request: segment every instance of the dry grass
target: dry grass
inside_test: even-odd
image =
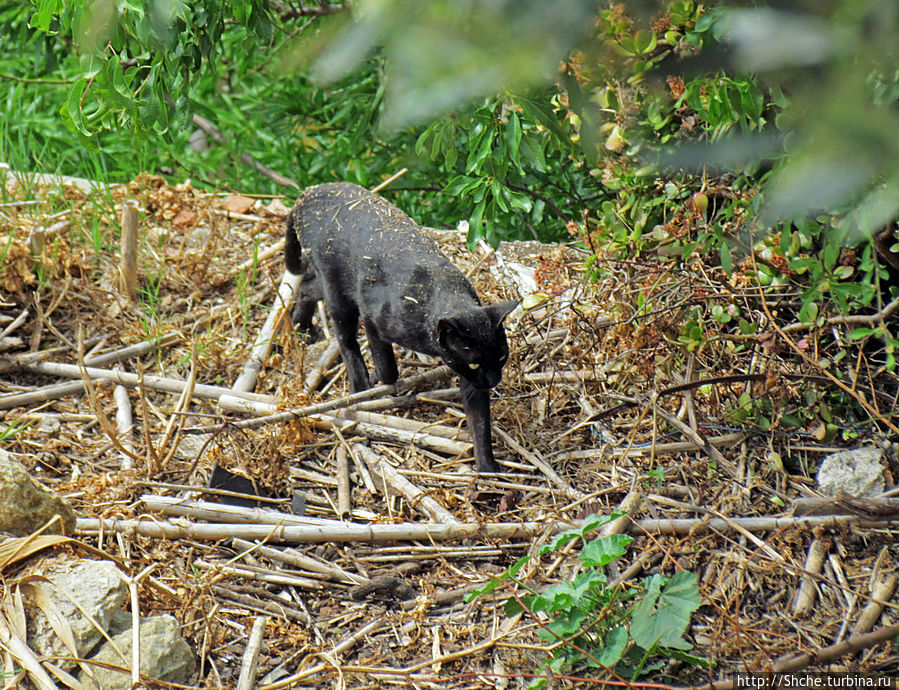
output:
[[[681,685],[725,678],[738,669],[763,670],[785,655],[827,647],[854,634],[853,626],[878,582],[897,573],[896,526],[863,527],[855,521],[813,531],[797,522],[753,534],[705,527],[707,520],[788,514],[794,499],[815,495],[811,472],[829,449],[805,434],[765,433],[728,417],[743,391],[788,406],[810,388],[803,371],[763,340],[721,340],[693,355],[676,344],[686,306],[725,293],[747,314],[760,313],[756,293],[703,265],[677,269],[616,261],[613,276],[594,286],[583,283],[578,252],[528,243],[470,254],[457,232],[437,236],[446,253],[471,276],[484,301],[519,297],[509,262],[536,267],[537,289],[549,299],[511,318],[508,327],[512,356],[493,406],[499,455],[513,475],[477,478],[470,453],[455,456],[415,443],[371,442],[378,456],[394,464],[415,487],[462,523],[537,523],[536,536],[508,538],[476,536],[367,543],[336,538],[269,551],[230,539],[229,527],[210,537],[159,538],[134,531],[94,533],[82,519],[81,540],[118,558],[134,573],[156,564],[139,588],[141,612],[171,612],[202,659],[201,687],[229,687],[236,682],[254,615],[269,615],[258,653],[260,688],[289,676],[301,687],[496,687],[537,670],[535,620],[506,621],[501,608],[510,591],[467,604],[462,595],[545,542],[555,523],[613,510],[631,493],[643,499],[631,517],[696,518],[696,529],[675,536],[634,530],[637,541],[612,578],[641,558],[633,576],[688,569],[698,574],[703,602],[688,633],[696,652],[717,664],[710,674],[673,661],[649,679]],[[238,377],[271,303],[283,270],[280,252],[253,265],[252,256],[275,244],[282,235],[283,204],[263,198],[237,218],[224,212],[225,195],[207,194],[145,176],[126,186],[88,193],[28,184],[10,187],[0,208],[1,298],[7,339],[0,399],[57,384],[60,378],[24,368],[23,353],[42,351],[53,362],[73,363],[101,355],[150,338],[166,337],[164,346],[121,364],[126,371],[227,388]],[[135,469],[122,470],[124,437],[116,431],[114,385],[94,382],[91,390],[4,410],[5,448],[74,505],[79,518],[138,518],[149,513],[145,493],[210,501],[210,493],[188,495],[187,487],[206,487],[214,463],[258,481],[288,511],[291,496],[302,497],[308,518],[339,522],[336,461],[349,448],[354,522],[376,526],[429,522],[421,498],[386,495],[355,449],[352,426],[336,434],[328,422],[303,419],[239,430],[230,424],[246,417],[222,412],[211,399],[185,399],[144,386],[128,389],[135,422],[129,445]],[[342,365],[328,365],[321,387],[304,393],[304,379],[321,353],[281,326],[255,390],[289,409],[347,394]],[[135,198],[141,207],[140,299],[133,303],[121,296],[116,244],[121,203]],[[450,391],[420,391],[412,405],[396,402],[379,413],[453,429],[466,441],[460,407]],[[895,647],[881,643],[808,668],[897,672]],[[792,611],[812,539],[825,541],[829,557],[816,575],[818,603],[805,614]],[[572,573],[575,559],[536,558],[523,578],[537,590]],[[433,370],[434,364],[409,352],[400,359],[401,377]],[[899,603],[893,594],[873,628],[896,623]],[[192,522],[236,522],[231,518],[188,512]],[[399,423],[387,418],[373,424],[390,429]]]

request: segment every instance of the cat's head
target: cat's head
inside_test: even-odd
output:
[[[497,385],[500,380],[502,369],[508,359],[509,349],[502,321],[517,305],[518,301],[508,301],[497,304],[468,310],[439,319],[437,325],[437,338],[443,360],[457,373],[477,389],[488,389]]]

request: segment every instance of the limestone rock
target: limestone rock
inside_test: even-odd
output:
[[[73,560],[68,558],[61,560],[44,560],[32,573],[47,578],[50,582],[36,582],[35,586],[40,587],[71,628],[79,657],[87,656],[102,638],[102,634],[81,612],[73,600],[107,631],[114,613],[120,609],[128,591],[127,586],[121,578],[118,569],[113,562],[81,559]],[[70,653],[51,626],[43,612],[35,605],[29,607],[31,613],[28,623],[28,643],[41,655],[71,657]],[[66,669],[74,668],[74,662],[61,662]]]
[[[190,648],[181,635],[177,621],[170,615],[161,615],[141,619],[139,634],[140,640],[140,670],[142,674],[160,681],[179,684],[188,684],[196,670],[196,660]],[[115,671],[92,665],[93,681],[82,674],[82,690],[129,690],[131,686],[130,672]],[[110,642],[106,642],[91,660],[130,669],[131,665],[132,633],[130,628],[111,639],[126,658],[122,659]]]
[[[840,491],[854,497],[870,497],[879,495],[886,489],[882,464],[883,450],[872,447],[864,447],[856,449],[840,451],[827,456],[823,459],[817,475],[818,488],[826,495],[836,495]]]
[[[0,515],[0,532],[6,532],[18,536],[27,536],[44,525],[55,515],[61,515],[62,525],[58,523],[49,530],[56,533],[74,534],[75,514],[70,505],[60,497],[38,484],[29,474],[22,464],[10,458],[8,453],[0,449]]]

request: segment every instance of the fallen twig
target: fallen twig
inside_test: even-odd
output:
[[[137,273],[138,241],[139,237],[138,230],[138,208],[136,200],[130,199],[122,205],[121,224],[122,229],[121,240],[121,256],[120,269],[124,290],[129,299],[133,301],[137,294]]]
[[[343,445],[339,445],[335,452],[338,495],[337,501],[338,511],[338,517],[341,519],[348,519],[352,511],[351,502],[351,495],[348,456],[347,448]]]
[[[103,380],[131,387],[142,385],[152,389],[181,394],[189,385],[187,381],[146,374],[142,376],[128,372],[111,370],[88,366],[82,368],[76,365],[53,362],[39,362],[22,366],[24,370],[73,378],[81,378],[83,374],[92,380]],[[226,395],[243,398],[249,401],[274,404],[275,397],[251,393],[237,393],[229,389],[205,384],[194,384],[193,389],[193,396],[199,398],[217,400]],[[4,400],[0,398],[0,407]]]
[[[385,496],[389,497],[392,491],[404,496],[409,502],[411,506],[437,522],[447,524],[460,524],[458,520],[443,506],[438,502],[397,472],[395,468],[372,450],[360,444],[354,444],[353,452],[362,457],[369,467],[372,477],[376,480],[376,485]]]
[[[256,682],[256,670],[258,663],[258,655],[263,642],[265,629],[268,617],[263,615],[255,617],[241,664],[240,672],[236,688],[239,690],[252,690]]]
[[[793,613],[798,616],[808,615],[813,608],[817,595],[817,587],[816,580],[820,575],[827,552],[828,545],[825,539],[816,538],[811,543],[808,550],[801,577],[801,584],[793,604]]]
[[[245,152],[239,154],[240,159],[245,163],[255,169],[261,174],[277,183],[282,185],[299,189],[300,187],[295,181],[280,174],[256,160],[251,156]],[[207,134],[211,138],[218,143],[223,145],[227,143],[226,137],[209,121],[199,115],[193,114],[192,119],[193,123]]]
[[[232,386],[232,390],[239,393],[252,391],[255,386],[258,375],[261,370],[270,350],[274,335],[286,312],[292,305],[303,276],[285,272],[279,285],[273,306],[251,349],[250,356],[241,374]]]
[[[899,582],[899,575],[890,574],[882,576],[872,589],[869,601],[859,616],[853,630],[853,636],[868,632],[879,619],[885,607],[894,593]]]
[[[133,452],[132,435],[133,422],[132,411],[128,394],[127,388],[119,384],[115,386],[114,397],[116,404],[116,427],[119,440],[126,449],[128,452],[120,454],[122,469],[126,470],[133,469],[134,463],[132,456]]]
[[[364,542],[371,543],[410,540],[429,540],[440,541],[477,538],[494,539],[531,538],[542,533],[553,534],[577,526],[579,522],[550,522],[427,524],[409,523],[369,525],[284,515],[276,524],[202,524],[144,519],[78,518],[76,522],[76,535],[93,535],[101,531],[133,533],[151,537],[219,540],[234,537],[266,540],[272,542]],[[889,527],[892,522],[863,520],[854,516],[811,516],[805,517],[734,518],[728,521],[717,519],[637,519],[627,532],[636,534],[647,533],[683,536],[693,533],[730,532],[737,525],[751,532],[773,531],[782,529],[849,528],[858,530]],[[310,521],[302,526],[294,523],[301,519]],[[309,524],[316,519],[319,524]]]
[[[265,425],[285,422],[295,419],[342,408],[347,407],[355,403],[391,395],[427,383],[431,383],[452,376],[452,370],[446,366],[441,366],[427,372],[398,380],[396,384],[382,384],[369,389],[316,404],[275,413],[267,413],[257,418],[235,422],[232,426],[239,429],[254,428]],[[211,432],[213,427],[203,429],[191,429],[195,432]],[[259,400],[270,405],[276,404],[269,400]],[[253,397],[245,397],[246,400],[253,401]],[[259,406],[260,410],[265,407]]]
[[[584,498],[584,494],[570,486],[555,470],[533,452],[529,451],[500,428],[494,427],[494,433],[513,449],[517,452],[542,473],[554,484],[562,490],[569,499],[576,500],[580,500]]]

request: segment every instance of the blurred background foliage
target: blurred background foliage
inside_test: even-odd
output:
[[[6,113],[0,132],[0,158],[16,169],[66,173],[122,182],[145,170],[214,187],[295,194],[240,160],[243,153],[296,181],[301,186],[339,179],[370,186],[406,166],[410,171],[384,193],[425,224],[446,227],[467,218],[472,242],[508,239],[577,240],[592,252],[591,275],[602,278],[602,257],[687,260],[698,254],[730,273],[740,269],[764,286],[798,286],[797,318],[821,323],[830,310],[878,309],[895,295],[887,272],[899,208],[899,64],[896,59],[897,5],[893,0],[818,0],[742,3],[665,0],[613,3],[590,0],[362,0],[345,4],[323,0],[33,0],[31,4],[0,1],[0,92]],[[199,115],[222,134],[216,142],[195,126]]]

